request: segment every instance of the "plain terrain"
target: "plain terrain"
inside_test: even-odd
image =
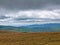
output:
[[[60,32],[43,32],[45,33],[41,32],[37,32],[39,33],[36,32],[37,33],[32,32],[28,32],[30,33],[26,32],[22,33],[23,32],[12,32],[4,31],[0,31],[0,45],[60,45]]]

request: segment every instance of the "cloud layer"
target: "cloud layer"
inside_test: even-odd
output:
[[[49,8],[55,9],[53,8],[57,9],[60,8],[60,0],[0,0],[0,7],[2,7],[8,9],[13,9],[11,10],[15,9],[13,10],[20,10],[18,9],[22,10],[35,9],[51,9]]]
[[[60,23],[60,0],[0,0],[0,25],[20,25],[18,26],[23,25],[37,24],[51,23]]]
[[[54,22],[59,22],[60,20],[60,10],[22,10],[18,11],[15,11],[17,12],[11,11],[7,11],[9,12],[4,11],[6,12],[2,11],[0,14],[0,25],[18,25],[21,24],[19,25],[26,24],[30,24],[41,23],[39,24],[44,23],[46,23],[51,22],[49,23]]]

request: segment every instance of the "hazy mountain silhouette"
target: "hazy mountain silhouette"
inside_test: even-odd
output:
[[[22,32],[55,32],[56,30],[56,32],[60,31],[60,23],[51,23],[49,24],[37,24],[25,26],[16,27],[14,26],[4,26],[0,25],[0,30],[10,30]]]

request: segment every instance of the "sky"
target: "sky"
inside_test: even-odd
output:
[[[60,0],[0,0],[0,25],[4,25],[17,26],[28,25],[35,24],[39,24],[52,23],[60,23]]]

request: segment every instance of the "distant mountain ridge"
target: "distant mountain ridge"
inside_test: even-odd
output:
[[[37,24],[26,26],[23,27],[28,28],[26,27],[30,28],[51,28],[56,27],[60,27],[60,23],[50,23],[48,24]]]
[[[13,26],[4,26],[0,25],[0,30],[11,30],[21,32],[53,32],[57,31],[55,32],[60,31],[60,23],[50,23],[48,24],[37,24],[25,26],[21,26],[17,27]]]

